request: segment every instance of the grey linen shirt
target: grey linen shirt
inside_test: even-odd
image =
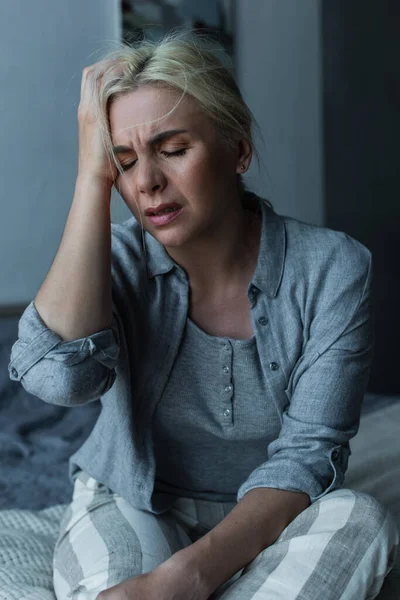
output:
[[[350,452],[349,440],[358,432],[361,406],[368,380],[373,352],[374,336],[372,314],[372,263],[370,250],[347,234],[279,215],[260,198],[250,193],[259,202],[262,212],[261,244],[256,268],[248,288],[252,324],[266,389],[265,403],[272,406],[279,425],[273,432],[266,426],[263,459],[242,478],[236,496],[238,503],[250,489],[263,487],[306,492],[312,502],[343,485]],[[80,468],[123,497],[134,507],[156,513],[164,510],[153,502],[156,467],[152,437],[152,425],[155,411],[171,376],[183,337],[188,316],[189,282],[185,271],[171,259],[163,246],[147,232],[143,234],[139,223],[133,217],[121,224],[112,223],[112,280],[113,318],[111,326],[84,338],[65,342],[44,324],[32,301],[25,310],[18,324],[18,338],[12,347],[9,374],[12,380],[19,381],[27,391],[49,403],[73,407],[92,401],[101,401],[102,410],[88,439],[70,458],[69,474],[71,482]],[[200,445],[205,424],[200,413],[196,415],[198,437],[192,441]],[[186,463],[176,467],[190,469],[190,457],[181,457]]]

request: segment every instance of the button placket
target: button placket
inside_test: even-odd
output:
[[[222,402],[222,410],[223,424],[227,424],[231,425],[233,420],[232,400],[234,388],[231,375],[232,369],[232,359],[233,351],[232,346],[229,340],[225,340],[221,342],[221,378],[222,388],[221,392]]]

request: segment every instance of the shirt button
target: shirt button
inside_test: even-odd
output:
[[[261,316],[258,320],[259,323],[264,326],[268,323],[268,319],[264,316]]]
[[[258,290],[255,286],[251,286],[249,289],[248,296],[250,301],[254,306],[256,303],[256,299],[258,291]]]
[[[230,372],[229,371],[229,367],[228,366],[224,366],[223,368],[223,372],[226,373]]]
[[[225,345],[224,347],[225,351],[229,351],[230,349],[228,345]]]
[[[337,461],[339,457],[339,451],[340,450],[336,449],[332,451],[331,457],[333,461]]]
[[[232,391],[232,386],[230,385],[228,385],[224,388],[226,392],[228,392]]]
[[[271,362],[269,365],[269,368],[274,371],[278,370],[279,369],[279,365],[275,362]]]
[[[229,416],[230,414],[230,409],[225,409],[223,413],[225,417],[226,416]]]
[[[18,373],[16,369],[14,368],[12,368],[11,373],[14,377],[18,377]]]

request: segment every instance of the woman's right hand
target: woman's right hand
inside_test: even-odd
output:
[[[80,103],[78,109],[79,149],[78,178],[94,178],[110,185],[110,190],[118,172],[111,157],[107,153],[95,112],[93,104],[93,96],[97,91],[101,83],[102,74],[109,63],[104,62],[97,84],[97,88],[95,91],[95,71],[97,72],[99,67],[99,63],[84,68],[82,74]]]

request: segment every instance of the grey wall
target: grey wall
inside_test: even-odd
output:
[[[271,200],[277,212],[320,225],[324,219],[322,137],[321,41],[320,12],[320,0],[237,0],[237,65],[239,85],[263,132],[265,147],[259,145],[263,161],[262,170],[258,170],[254,161],[247,180],[248,187]]]
[[[27,304],[37,292],[50,267],[59,245],[73,196],[77,165],[77,109],[79,101],[81,73],[84,66],[96,62],[97,51],[109,48],[109,42],[119,37],[119,23],[118,0],[70,0],[63,2],[14,0],[0,2],[0,126],[2,142],[0,152],[0,308],[9,305]]]
[[[374,267],[375,328],[376,332],[375,355],[368,388],[375,393],[400,394],[400,381],[397,369],[400,358],[400,330],[399,307],[400,283],[400,188],[399,177],[400,101],[400,5],[398,0],[352,0],[337,0],[323,5],[325,149],[325,178],[326,222],[329,227],[345,231],[360,241],[372,251]]]

